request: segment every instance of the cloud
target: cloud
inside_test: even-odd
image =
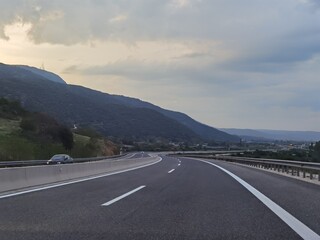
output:
[[[129,59],[124,61],[120,61],[106,65],[91,66],[80,70],[81,73],[87,75],[99,75],[125,77],[125,78],[144,82],[146,81],[155,82],[160,80],[176,78],[176,79],[181,78],[187,74],[187,69],[182,66],[175,66],[168,63],[158,62],[138,61]]]
[[[95,41],[120,41],[131,43],[138,41],[169,40],[194,41],[198,39],[223,42],[225,48],[239,55],[234,62],[244,65],[244,69],[249,69],[250,63],[258,62],[258,65],[277,63],[284,66],[286,62],[304,61],[311,58],[320,51],[320,26],[316,23],[320,22],[320,14],[308,11],[305,2],[297,2],[289,0],[278,1],[274,0],[266,2],[258,1],[250,2],[207,0],[148,0],[130,1],[120,0],[116,1],[108,0],[83,0],[80,5],[78,0],[58,0],[52,1],[30,0],[12,0],[0,2],[0,37],[4,39],[10,38],[4,32],[5,26],[18,21],[24,24],[32,24],[27,36],[36,44],[46,43],[72,45],[80,43],[85,44]],[[317,5],[319,1],[310,1],[308,2]],[[307,35],[303,35],[304,29],[308,29]],[[261,69],[270,67],[256,66]]]
[[[314,10],[314,9],[318,10],[316,9],[320,7],[320,4],[319,0],[305,0],[303,1],[305,4],[309,4],[309,7]]]
[[[78,71],[79,67],[77,65],[73,65],[68,67],[64,69],[63,69],[61,73],[64,74],[74,74],[78,73],[79,69]]]
[[[213,57],[213,55],[209,53],[199,52],[193,52],[189,53],[183,54],[181,56],[173,57],[176,59],[194,59]]]
[[[288,34],[279,39],[272,39],[271,42],[265,44],[263,47],[259,48],[252,47],[250,51],[241,55],[239,58],[235,58],[225,64],[228,67],[236,69],[234,70],[265,72],[275,72],[292,70],[292,68],[296,67],[298,63],[310,60],[320,54],[320,32],[315,29],[305,30],[300,29],[293,33]]]
[[[115,17],[110,19],[109,21],[110,23],[114,23],[126,21],[128,17],[125,15],[117,15],[119,16],[115,16]]]

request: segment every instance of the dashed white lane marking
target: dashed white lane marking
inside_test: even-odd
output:
[[[159,160],[153,163],[151,163],[137,167],[132,168],[124,170],[114,172],[100,175],[92,177],[85,178],[78,180],[71,181],[47,186],[36,188],[34,188],[27,190],[17,192],[3,195],[0,195],[0,199],[16,196],[29,193],[40,191],[44,190],[58,187],[73,184],[83,182],[100,178],[110,176],[127,172],[150,166],[158,163],[162,161],[162,159],[163,158],[159,157]]]
[[[182,165],[180,164],[179,162],[178,166]]]
[[[114,203],[126,197],[127,197],[132,194],[146,187],[147,186],[142,185],[144,186],[141,186],[135,189],[120,196],[101,205],[104,206],[109,206]]]
[[[169,174],[173,172],[174,171],[176,170],[174,169],[173,169],[168,172]]]
[[[320,236],[288,212],[282,208],[266,196],[253,187],[249,184],[234,174],[227,170],[213,163],[201,160],[198,160],[216,167],[223,171],[233,178],[243,186],[256,197],[264,204],[282,220],[299,235],[304,239],[311,240],[320,240]]]

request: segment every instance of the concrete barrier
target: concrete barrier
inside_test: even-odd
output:
[[[45,166],[38,166],[14,168],[10,168],[0,169],[0,193],[17,190],[25,188],[71,180],[102,174],[114,172],[132,168],[144,165],[158,161],[160,157],[149,157],[145,158],[123,159],[111,159],[94,162],[90,162],[73,164],[64,164]]]

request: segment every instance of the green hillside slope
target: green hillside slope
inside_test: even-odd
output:
[[[28,112],[22,108],[18,102],[10,101],[0,97],[0,160],[4,161],[15,160],[42,159],[48,159],[53,155],[59,153],[67,153],[74,157],[89,157],[114,155],[119,153],[119,148],[111,142],[100,136],[83,135],[83,131],[78,130],[73,133],[66,127],[60,124],[54,119],[45,114]]]

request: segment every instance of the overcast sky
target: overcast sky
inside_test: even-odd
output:
[[[225,127],[294,130],[320,130],[320,0],[132,0],[0,0],[0,62],[11,64],[23,64],[39,67],[43,64],[47,70],[57,73],[69,83],[81,85],[109,93],[136,97],[166,108],[183,112],[200,121],[215,127]]]

